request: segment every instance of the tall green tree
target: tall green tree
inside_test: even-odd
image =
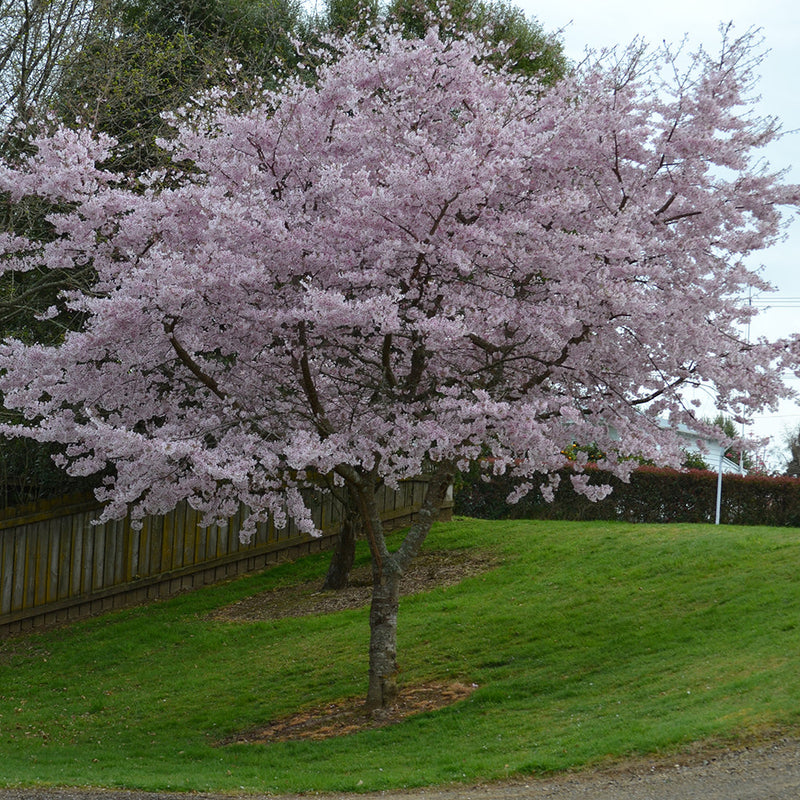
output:
[[[800,425],[793,430],[787,432],[785,439],[785,443],[789,451],[788,458],[784,472],[785,476],[800,478]]]
[[[65,65],[58,88],[56,110],[63,119],[82,119],[84,124],[114,136],[120,142],[114,166],[134,175],[167,162],[156,141],[170,130],[161,115],[186,103],[191,97],[212,86],[227,85],[232,79],[233,65],[237,63],[238,79],[257,79],[270,84],[276,76],[294,68],[297,58],[294,38],[302,34],[304,15],[299,0],[111,0],[104,25],[98,25],[83,47],[75,51]]]
[[[390,0],[387,10],[389,20],[396,21],[409,37],[421,38],[432,23],[438,24],[445,35],[459,37],[469,33],[485,36],[496,49],[493,57],[496,63],[505,65],[516,72],[531,76],[535,75],[546,83],[552,83],[563,76],[569,66],[561,42],[556,34],[546,32],[535,19],[527,17],[522,9],[507,0],[449,0],[444,4],[435,0]]]
[[[360,35],[365,33],[372,26],[377,23],[381,15],[381,7],[378,0],[328,0],[322,22],[325,30],[338,35],[343,35],[354,31]]]
[[[487,40],[496,47],[492,57],[496,64],[502,64],[519,73],[535,75],[546,83],[551,83],[562,77],[568,69],[568,62],[563,51],[563,46],[557,34],[546,32],[536,19],[527,17],[522,9],[507,0],[391,0],[383,4],[378,0],[327,0],[323,12],[316,21],[319,30],[340,35],[353,32],[361,36],[375,24],[398,25],[407,38],[423,38],[431,25],[436,25],[444,37],[460,38],[467,34],[475,34]]]

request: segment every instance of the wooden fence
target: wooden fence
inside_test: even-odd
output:
[[[0,637],[42,625],[62,622],[180,592],[264,567],[269,563],[328,548],[339,530],[342,509],[330,495],[320,495],[314,504],[314,519],[323,536],[315,538],[299,533],[293,523],[283,530],[276,530],[272,524],[259,525],[256,535],[246,545],[239,540],[239,531],[246,514],[245,508],[225,526],[200,527],[200,515],[183,503],[166,516],[147,518],[140,530],[132,529],[128,519],[98,525],[92,523],[99,515],[99,506],[91,496],[79,495],[0,511]],[[379,500],[385,522],[389,528],[408,524],[421,506],[427,482],[422,478],[403,483],[398,491],[383,489]]]

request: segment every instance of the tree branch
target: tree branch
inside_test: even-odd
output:
[[[664,220],[663,223],[666,225],[683,219],[701,215],[704,212],[698,211],[694,211],[692,212],[688,212],[670,217]]]
[[[177,323],[177,317],[171,320],[164,323],[164,328],[169,338],[169,341],[180,361],[193,375],[217,397],[222,400],[228,399],[228,395],[219,385],[215,379],[204,371],[180,343],[173,332]]]
[[[383,375],[386,382],[390,388],[397,388],[398,382],[391,368],[391,357],[392,335],[386,334],[383,341],[382,350],[382,361]]]
[[[545,371],[524,384],[522,388],[523,393],[535,386],[539,385],[551,375],[553,368],[561,366],[565,363],[569,356],[572,347],[585,341],[591,332],[591,327],[584,322],[581,332],[572,337],[566,342],[557,358],[551,361],[540,361],[545,367]]]
[[[307,341],[305,323],[301,322],[299,326],[299,338],[303,351],[299,361],[293,358],[295,369],[299,369],[302,387],[312,413],[314,422],[321,437],[325,438],[333,432],[333,427],[327,417],[312,376],[307,351]]]
[[[452,482],[455,470],[453,463],[449,461],[437,462],[434,472],[431,475],[427,490],[421,507],[414,522],[400,547],[394,555],[394,560],[401,573],[405,571],[418,552],[429,532],[432,524],[437,518],[447,493],[448,488]]]
[[[684,384],[691,378],[691,374],[673,380],[662,387],[652,392],[646,397],[628,402],[632,406],[636,406],[648,403],[664,394],[673,390]]]
[[[379,581],[382,576],[384,562],[391,557],[385,542],[381,520],[375,501],[376,482],[374,474],[365,475],[349,464],[340,464],[334,469],[348,485],[356,499],[369,546],[373,562],[373,572]]]

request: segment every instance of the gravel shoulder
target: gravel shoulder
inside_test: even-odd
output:
[[[557,776],[470,786],[462,785],[405,791],[356,794],[312,794],[287,796],[259,795],[168,794],[96,789],[0,789],[0,800],[233,800],[306,800],[312,796],[316,800],[798,800],[800,796],[800,738],[780,736],[748,746],[741,746],[723,750],[699,747],[681,755],[660,759],[637,759],[616,764],[610,767]]]

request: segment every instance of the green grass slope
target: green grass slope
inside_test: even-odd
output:
[[[212,610],[259,591],[324,575],[327,557],[323,554],[227,584],[40,634],[0,641],[0,785],[87,785],[159,790],[283,792],[380,789],[477,780],[574,768],[622,755],[666,751],[700,738],[731,738],[761,730],[797,726],[800,719],[800,530],[753,528],[459,520],[434,527],[428,549],[480,548],[495,555],[501,565],[457,585],[403,598],[399,621],[401,684],[451,679],[479,685],[469,698],[446,709],[413,717],[395,726],[328,740],[218,746],[221,739],[300,709],[366,692],[367,609],[270,622],[234,623],[209,619]]]

